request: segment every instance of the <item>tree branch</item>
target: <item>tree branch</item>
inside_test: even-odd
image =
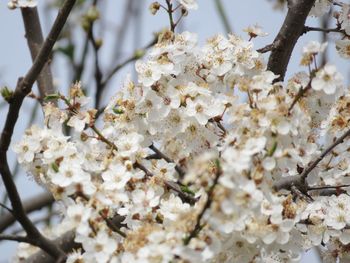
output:
[[[79,249],[81,246],[81,244],[77,243],[74,241],[75,237],[75,231],[73,230],[67,232],[60,237],[58,238],[53,241],[55,245],[59,247],[60,249],[66,253],[70,252],[74,249]],[[39,263],[37,262],[44,263],[53,263],[52,259],[45,251],[41,250],[40,251],[31,256],[24,261],[22,262],[27,263]]]
[[[33,243],[28,237],[22,236],[10,235],[0,234],[0,241],[13,241],[26,243],[33,244]]]
[[[41,46],[44,40],[37,8],[21,8],[21,12],[24,24],[25,34],[33,62],[34,61],[39,52]],[[52,74],[48,63],[46,63],[43,68],[37,79],[38,87],[40,94],[41,99],[45,97],[48,94],[52,94],[56,91],[53,85]]]
[[[297,41],[302,34],[304,30],[304,25],[307,17],[311,9],[314,4],[315,0],[301,0],[297,1],[289,1],[288,8],[288,12],[281,28],[273,43],[268,63],[268,70],[272,71],[275,74],[280,76],[276,81],[283,81],[287,68],[292,52]]]
[[[50,193],[46,192],[38,195],[23,202],[23,208],[25,213],[27,214],[41,209],[53,203],[54,199]],[[7,212],[9,213],[4,213],[0,218],[0,232],[2,232],[12,225],[16,220],[11,213]]]
[[[46,251],[60,262],[64,260],[66,256],[60,248],[55,245],[52,241],[44,237],[30,220],[24,210],[23,205],[10,171],[7,158],[7,153],[11,140],[16,122],[17,122],[20,109],[24,99],[32,89],[32,87],[48,60],[52,50],[53,46],[57,40],[60,33],[76,1],[77,0],[65,0],[62,7],[59,11],[57,17],[47,38],[41,47],[39,52],[35,59],[33,64],[27,73],[24,78],[20,78],[17,84],[17,86],[11,99],[8,113],[0,140],[0,172],[13,209],[13,213],[15,217],[25,230],[29,238],[31,238],[35,243],[35,245]]]
[[[296,186],[299,189],[304,193],[305,193],[309,190],[307,185],[306,180],[307,177],[314,168],[322,161],[324,157],[331,153],[334,148],[338,145],[342,143],[346,138],[350,136],[350,129],[349,129],[341,136],[336,140],[319,155],[300,175],[296,176],[291,176],[285,177],[278,181],[274,184],[274,188],[277,190],[285,189],[290,190],[292,186]]]
[[[340,29],[339,27],[333,28],[324,28],[316,27],[304,26],[303,34],[309,32],[313,31],[327,33],[335,32],[336,33],[343,33],[345,36],[346,34],[345,30]]]

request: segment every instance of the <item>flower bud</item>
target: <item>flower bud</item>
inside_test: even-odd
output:
[[[158,2],[153,2],[149,7],[149,9],[152,15],[155,15],[158,11],[160,8],[160,3]]]

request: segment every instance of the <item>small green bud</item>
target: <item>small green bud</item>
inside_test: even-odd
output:
[[[90,29],[91,25],[89,21],[84,17],[82,19],[81,25],[84,31],[88,32]]]
[[[98,18],[99,20],[100,15],[99,10],[95,7],[97,6],[92,6],[87,12],[85,16],[89,22],[93,22],[97,20]]]
[[[13,95],[13,91],[11,90],[6,86],[2,88],[0,92],[2,97],[3,97],[5,101],[10,102],[11,99]]]
[[[134,54],[135,58],[138,59],[142,58],[145,54],[145,50],[143,49],[137,49]]]
[[[103,41],[100,37],[99,39],[96,39],[95,42],[98,49],[103,45]]]

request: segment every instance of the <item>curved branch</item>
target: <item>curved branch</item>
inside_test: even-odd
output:
[[[309,13],[315,2],[315,0],[289,0],[288,8],[288,12],[281,28],[272,45],[271,53],[269,58],[268,65],[268,70],[272,71],[275,74],[280,76],[276,81],[283,81],[287,68],[292,52],[297,41],[304,31],[304,25],[307,17]]]

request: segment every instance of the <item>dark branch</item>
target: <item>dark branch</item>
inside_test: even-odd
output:
[[[65,255],[62,250],[58,247],[50,240],[44,237],[30,220],[25,212],[16,186],[13,180],[11,172],[9,168],[7,157],[7,153],[13,133],[15,125],[18,119],[20,109],[24,99],[32,89],[33,84],[37,79],[43,68],[49,59],[53,46],[57,40],[60,33],[76,1],[77,0],[66,0],[60,10],[49,34],[42,46],[31,67],[24,78],[20,78],[17,84],[17,86],[11,99],[8,113],[0,140],[0,172],[13,209],[13,214],[18,221],[22,226],[26,232],[28,237],[34,241],[35,245],[46,251],[53,257],[60,261],[65,260]]]
[[[94,61],[95,67],[94,72],[96,89],[95,98],[95,108],[98,109],[100,104],[101,97],[104,89],[104,87],[102,84],[102,73],[100,60],[99,55],[99,50],[101,46],[97,41],[97,40],[94,34],[94,22],[91,22],[89,27],[88,34],[88,38],[92,45],[94,54]],[[96,5],[97,1],[94,1],[93,5],[96,7]]]
[[[10,235],[0,234],[0,241],[13,241],[26,243],[33,244],[33,241],[28,238],[29,237],[22,236]]]
[[[74,241],[75,237],[75,231],[71,231],[67,232],[60,237],[56,239],[53,241],[55,245],[59,247],[60,249],[66,253],[68,253],[74,250],[75,249],[79,249],[81,246],[81,244],[77,243]],[[38,252],[31,256],[23,262],[26,263],[39,263],[37,262],[44,263],[53,263],[52,258],[44,251],[42,250]]]
[[[338,28],[325,28],[313,27],[305,26],[303,32],[304,33],[310,32],[312,31],[328,33],[334,32],[337,33],[344,33],[342,34],[346,35],[345,30],[341,30],[341,29],[337,27]]]
[[[289,108],[288,107],[288,112],[290,113],[296,104],[304,95],[307,91],[311,89],[311,83],[312,79],[310,79],[310,80],[306,87],[304,88],[301,87],[298,92],[291,104]]]
[[[34,61],[39,52],[40,48],[42,45],[44,40],[37,8],[21,8],[21,12],[24,24],[25,34],[33,62]],[[48,94],[52,94],[56,91],[53,85],[52,74],[48,63],[46,63],[42,70],[37,79],[38,87],[40,94],[41,100]]]
[[[273,45],[269,59],[268,64],[268,70],[272,71],[275,74],[280,76],[276,81],[283,81],[287,68],[292,52],[297,41],[302,34],[304,30],[304,25],[307,17],[311,9],[314,4],[315,0],[301,0],[297,1],[289,1],[288,8],[288,12],[281,28],[273,43]]]
[[[272,50],[273,48],[273,44],[268,44],[270,45],[267,45],[264,47],[256,50],[257,52],[262,53],[266,53]]]

